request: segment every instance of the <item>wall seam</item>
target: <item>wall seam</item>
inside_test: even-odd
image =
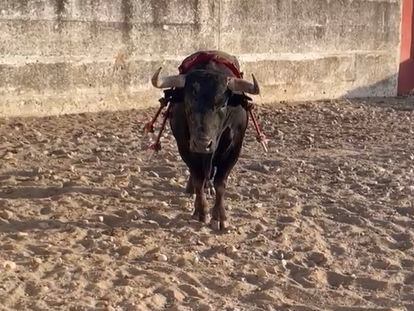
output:
[[[218,28],[217,32],[218,34],[218,38],[217,49],[220,50],[221,48],[221,12],[222,0],[218,0]]]

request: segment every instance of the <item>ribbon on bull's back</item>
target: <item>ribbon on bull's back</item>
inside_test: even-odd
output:
[[[236,65],[225,57],[220,56],[215,52],[198,52],[186,58],[178,68],[180,74],[185,74],[192,68],[195,66],[212,61],[225,66],[238,78],[242,78],[243,74]],[[145,124],[144,129],[145,133],[154,132],[154,125],[162,111],[166,106],[167,110],[163,114],[164,117],[161,126],[160,130],[154,143],[148,147],[156,152],[161,151],[161,145],[160,140],[167,121],[170,115],[170,112],[173,96],[174,89],[164,90],[164,97],[159,98],[160,106],[152,120]],[[268,152],[267,143],[267,139],[260,127],[256,117],[253,111],[255,104],[246,100],[242,105],[244,109],[248,112],[252,120],[256,133],[256,139],[262,146],[265,152]],[[246,96],[244,97],[250,100],[252,99]]]

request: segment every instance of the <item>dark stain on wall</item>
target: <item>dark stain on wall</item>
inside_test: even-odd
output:
[[[57,16],[62,16],[65,11],[65,7],[66,3],[67,0],[56,0],[56,7],[55,12]]]
[[[158,27],[163,23],[161,22],[162,16],[162,7],[164,3],[161,1],[152,0],[150,3],[153,20],[153,25],[157,27],[158,25]]]
[[[125,55],[125,59],[123,62],[123,66],[120,67],[121,71],[119,73],[119,80],[122,86],[126,90],[130,86],[132,77],[131,74],[129,64],[126,60],[130,54],[133,49],[133,45],[131,41],[131,32],[133,28],[133,0],[121,0],[121,10],[123,19],[121,24],[122,38],[124,43],[126,47]]]
[[[123,18],[122,25],[122,34],[123,40],[127,45],[130,40],[130,34],[133,27],[133,5],[131,0],[122,0],[121,5],[121,10]]]
[[[170,0],[152,0],[150,2],[153,21],[152,25],[157,28],[161,27],[164,25],[173,24],[167,18],[167,12],[166,11],[171,4],[169,4]],[[199,2],[200,0],[181,0],[176,3],[180,7],[185,7],[190,6],[194,13],[195,18],[194,23],[189,23],[194,26],[195,26],[198,31],[200,27],[201,20],[200,22]]]
[[[201,29],[201,18],[199,9],[201,5],[200,2],[200,0],[196,0],[192,2],[192,8],[194,13],[195,19],[195,25],[194,25],[197,31],[200,31]]]
[[[62,24],[63,16],[65,12],[65,7],[67,3],[68,0],[56,0],[55,7],[55,11],[57,23],[58,30],[59,32],[62,28]]]
[[[90,29],[91,41],[95,42],[96,39],[98,36],[100,28],[99,29],[100,23],[98,20],[97,12],[98,12],[100,4],[99,1],[94,0],[96,1],[90,1],[90,9],[92,13],[93,18],[90,24]]]
[[[382,25],[384,30],[383,33],[383,40],[387,41],[387,42],[391,39],[390,37],[391,34],[389,25],[387,25],[387,20],[388,22],[391,18],[390,9],[390,5],[384,4],[383,11],[383,20],[384,24]]]
[[[16,3],[18,10],[19,11],[23,13],[28,13],[28,4],[29,0],[18,0],[20,1],[16,1]]]

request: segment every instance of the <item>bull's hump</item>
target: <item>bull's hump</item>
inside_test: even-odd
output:
[[[236,57],[225,52],[217,50],[201,50],[203,51],[198,51],[190,55],[184,59],[180,67],[183,68],[187,69],[191,69],[192,68],[192,64],[198,65],[196,60],[201,58],[199,57],[204,54],[205,55],[213,55],[225,60],[233,64],[234,67],[239,71],[240,71],[240,65]],[[210,60],[209,64],[213,63]]]
[[[231,62],[240,70],[240,66],[237,58],[233,55],[231,55],[225,52],[217,50],[212,50],[210,51],[203,51],[206,53],[211,53],[216,55],[222,58],[226,59]]]

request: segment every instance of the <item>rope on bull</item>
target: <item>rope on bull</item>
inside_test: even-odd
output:
[[[261,144],[263,148],[266,153],[268,152],[267,142],[268,140],[264,133],[262,131],[257,121],[257,119],[253,111],[253,105],[254,107],[253,103],[247,110],[249,113],[253,122],[253,124],[255,128],[257,136],[256,135],[256,140]]]

